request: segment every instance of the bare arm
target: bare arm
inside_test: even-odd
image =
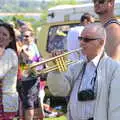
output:
[[[107,54],[114,59],[119,61],[120,59],[120,25],[113,23],[114,24],[109,24],[111,25],[107,26],[106,30],[107,34],[106,49]]]

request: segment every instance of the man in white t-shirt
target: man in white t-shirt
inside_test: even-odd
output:
[[[79,39],[78,41],[78,36],[80,36],[82,31],[84,28],[84,26],[90,23],[94,22],[94,18],[91,14],[87,13],[84,13],[81,17],[80,22],[80,26],[77,26],[70,29],[67,36],[67,50],[69,51],[79,48],[80,44]],[[84,57],[81,55],[81,51],[80,53],[71,53],[68,57],[68,59],[73,60],[78,60]]]

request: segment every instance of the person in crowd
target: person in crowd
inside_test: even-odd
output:
[[[24,57],[24,61],[26,64],[30,63],[31,65],[31,63],[39,61],[40,57],[40,54],[38,50],[37,45],[36,46],[34,39],[35,41],[34,37],[33,32],[34,31],[29,30],[25,31],[23,35],[24,39],[23,40],[23,44],[24,44],[22,48],[22,52],[24,56],[23,59]]]
[[[0,70],[0,120],[13,120],[13,118],[17,115],[18,107],[18,94],[16,90],[17,77],[18,69],[18,62],[17,51],[15,38],[15,34],[13,29],[11,25],[7,23],[3,22],[1,23],[0,24],[0,67],[1,65]]]
[[[119,61],[120,59],[120,24],[116,18],[115,17],[114,12],[115,0],[93,0],[94,5],[94,9],[97,14],[98,14],[100,21],[104,26],[106,30],[107,34],[107,39],[106,46],[105,46],[107,54],[114,59]]]
[[[21,88],[21,82],[22,76],[22,72],[20,64],[21,60],[20,54],[22,49],[23,44],[21,39],[21,35],[20,31],[14,28],[16,41],[16,45],[18,58],[18,68],[17,81],[17,85],[16,86],[18,94],[19,92],[19,91]],[[19,104],[18,106],[19,110],[18,108],[18,112],[17,116],[19,116],[19,120],[24,120],[22,119],[23,117],[23,113],[22,109],[23,111],[22,107],[22,103],[20,99],[20,96],[18,96]]]
[[[21,34],[19,30],[15,30],[16,42],[17,51],[18,55],[19,56],[21,52],[23,44],[23,41],[21,39]]]
[[[118,95],[118,91],[120,91],[120,80],[119,76],[120,72],[120,66],[119,62],[115,61],[104,52],[104,48],[106,41],[106,32],[103,26],[99,23],[92,23],[87,25],[86,25],[79,38],[82,49],[82,53],[86,56],[87,60],[81,60],[78,62],[72,65],[70,65],[67,72],[61,72],[57,71],[51,72],[48,74],[47,81],[48,86],[50,90],[53,95],[66,96],[70,95],[70,97],[68,107],[68,119],[71,120],[119,120],[120,118],[120,108],[119,106],[120,102],[120,98]],[[60,54],[60,51],[55,51],[51,54],[54,56]]]
[[[80,26],[72,27],[69,31],[67,37],[67,50],[70,51],[76,49],[78,49],[80,47],[80,43],[78,39],[78,35],[79,37],[81,33],[84,28],[84,26],[90,23],[94,22],[94,17],[89,13],[84,13],[81,17],[80,22]],[[79,54],[82,54],[80,53],[73,53],[71,54],[67,57],[71,60],[79,60],[80,58],[80,55],[81,57],[82,59],[82,55]]]
[[[23,75],[22,79],[23,87],[23,94],[21,99],[23,103],[23,107],[25,111],[25,120],[33,120],[33,119],[35,115],[38,119],[42,120],[43,118],[43,113],[40,113],[40,111],[42,112],[41,108],[40,99],[38,96],[39,92],[39,82],[40,82],[39,80],[34,73],[30,73],[26,72],[23,70]],[[23,41],[23,45],[21,53],[22,59],[23,57],[23,62],[26,64],[24,65],[28,64],[29,64],[29,65],[33,63],[38,62],[42,59],[36,45],[34,39],[35,41],[34,37],[33,32],[34,31],[28,30],[24,32],[23,37],[24,38]],[[44,66],[39,66],[34,69],[38,70],[41,70],[43,67]],[[37,113],[36,115],[34,114]]]
[[[23,35],[25,31],[29,30],[33,31],[33,29],[31,23],[23,21],[18,19],[17,21],[16,19],[16,28],[21,34],[21,40],[23,40]]]

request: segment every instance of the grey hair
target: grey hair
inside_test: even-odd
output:
[[[97,22],[96,23],[92,23],[88,24],[85,28],[85,29],[89,28],[87,29],[92,29],[95,33],[97,38],[99,38],[105,41],[106,41],[106,31],[102,24]]]

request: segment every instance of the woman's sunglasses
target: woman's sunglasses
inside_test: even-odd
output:
[[[25,38],[28,38],[30,36],[28,35],[24,35]]]

